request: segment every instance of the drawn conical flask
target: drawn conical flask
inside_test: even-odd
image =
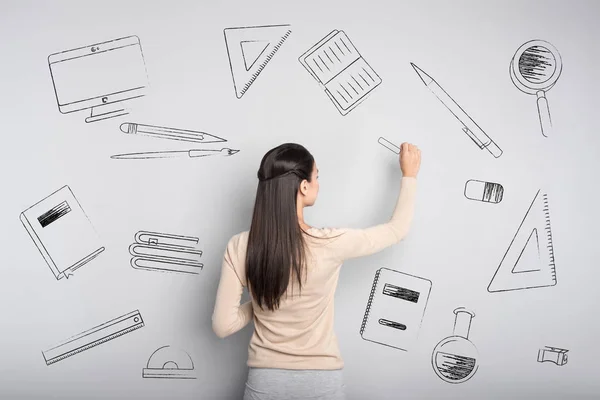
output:
[[[453,335],[446,338],[439,342],[435,347],[432,354],[432,365],[435,372],[441,379],[449,383],[462,383],[470,379],[476,372],[478,368],[478,351],[472,342],[468,340],[471,321],[475,314],[463,307],[459,307],[453,311],[456,314]]]

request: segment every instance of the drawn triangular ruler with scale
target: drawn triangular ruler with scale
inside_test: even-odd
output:
[[[257,26],[228,28],[224,29],[224,34],[236,96],[239,100],[241,98],[279,49],[291,33],[290,25],[269,25],[267,26]]]
[[[265,51],[269,45],[269,42],[264,40],[255,40],[251,41],[244,41],[240,42],[242,54],[246,70],[249,71],[254,65],[258,59]]]
[[[553,286],[557,284],[552,240],[547,195],[538,190],[518,229],[500,263],[488,287],[488,292],[499,292]]]

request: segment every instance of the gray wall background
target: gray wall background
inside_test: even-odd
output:
[[[336,294],[335,326],[344,360],[349,399],[446,398],[475,399],[580,399],[597,397],[598,321],[597,212],[598,128],[599,3],[592,1],[509,1],[481,2],[317,1],[296,2],[2,1],[0,17],[0,105],[3,137],[1,239],[2,244],[0,397],[8,399],[241,399],[247,371],[245,363],[252,325],[222,341],[213,334],[210,322],[225,244],[232,235],[249,228],[259,159],[270,148],[288,140],[304,144],[315,156],[320,172],[321,191],[316,206],[306,212],[308,222],[316,226],[365,227],[388,220],[397,196],[400,176],[397,156],[376,143],[378,138],[417,143],[423,152],[414,224],[407,240],[378,254],[345,263]],[[49,54],[131,35],[140,37],[150,84],[149,96],[131,104],[131,115],[86,125],[87,111],[62,115],[58,110],[47,60]],[[56,281],[18,218],[20,212],[64,185],[69,185],[91,220],[107,250],[67,280]],[[359,330],[375,271],[383,266],[432,280],[433,286],[417,344],[407,353],[360,339]],[[554,287],[491,294],[485,290],[536,191],[548,192],[558,284]],[[384,82],[348,116],[341,116],[319,86],[298,61],[298,57],[333,29],[343,30]],[[242,98],[236,99],[223,36],[224,27],[291,23],[292,34]],[[551,138],[541,136],[535,98],[518,91],[509,78],[508,65],[518,46],[531,39],[544,39],[559,49],[564,67],[558,83],[547,93],[555,130]],[[196,277],[131,269],[128,248],[138,230],[160,231],[198,237],[205,267]],[[126,161],[110,159],[112,153],[191,149],[195,144],[123,135],[118,126],[125,121],[204,131],[229,139],[225,146],[242,150],[233,157]],[[437,378],[430,363],[433,347],[452,332],[455,308],[463,306],[475,311],[469,338],[479,349],[479,371],[467,383],[452,385]],[[135,309],[141,311],[146,326],[47,367],[41,351],[75,334]],[[474,145],[455,120],[416,76],[409,62],[417,64],[436,79],[501,147],[504,153],[498,160]],[[141,371],[152,351],[166,343],[186,350],[194,360],[197,380],[142,379]],[[468,178],[502,183],[505,191],[501,204],[467,201],[462,193]],[[536,362],[538,349],[544,345],[569,349],[569,362],[563,366]]]

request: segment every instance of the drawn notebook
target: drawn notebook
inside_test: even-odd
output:
[[[346,115],[368,96],[375,88],[381,84],[382,80],[361,55],[343,31],[334,30],[328,35],[302,55],[299,60],[311,75],[323,86],[325,91],[342,115]]]
[[[70,275],[77,269],[84,265],[104,251],[104,247],[100,243],[97,235],[86,214],[68,186],[64,186],[21,213],[20,219],[57,280]]]
[[[417,339],[419,330],[427,304],[432,284],[429,280],[386,268],[380,268],[376,273],[361,327],[360,332],[363,339],[402,350],[407,351]]]

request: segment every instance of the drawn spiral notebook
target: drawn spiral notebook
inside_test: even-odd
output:
[[[361,337],[366,340],[406,351],[416,342],[429,297],[432,285],[430,280],[403,273],[383,267],[376,272],[360,331]]]
[[[298,58],[305,68],[322,87],[342,115],[346,115],[369,96],[374,89],[381,84],[382,80],[354,46],[344,31],[334,30]]]

